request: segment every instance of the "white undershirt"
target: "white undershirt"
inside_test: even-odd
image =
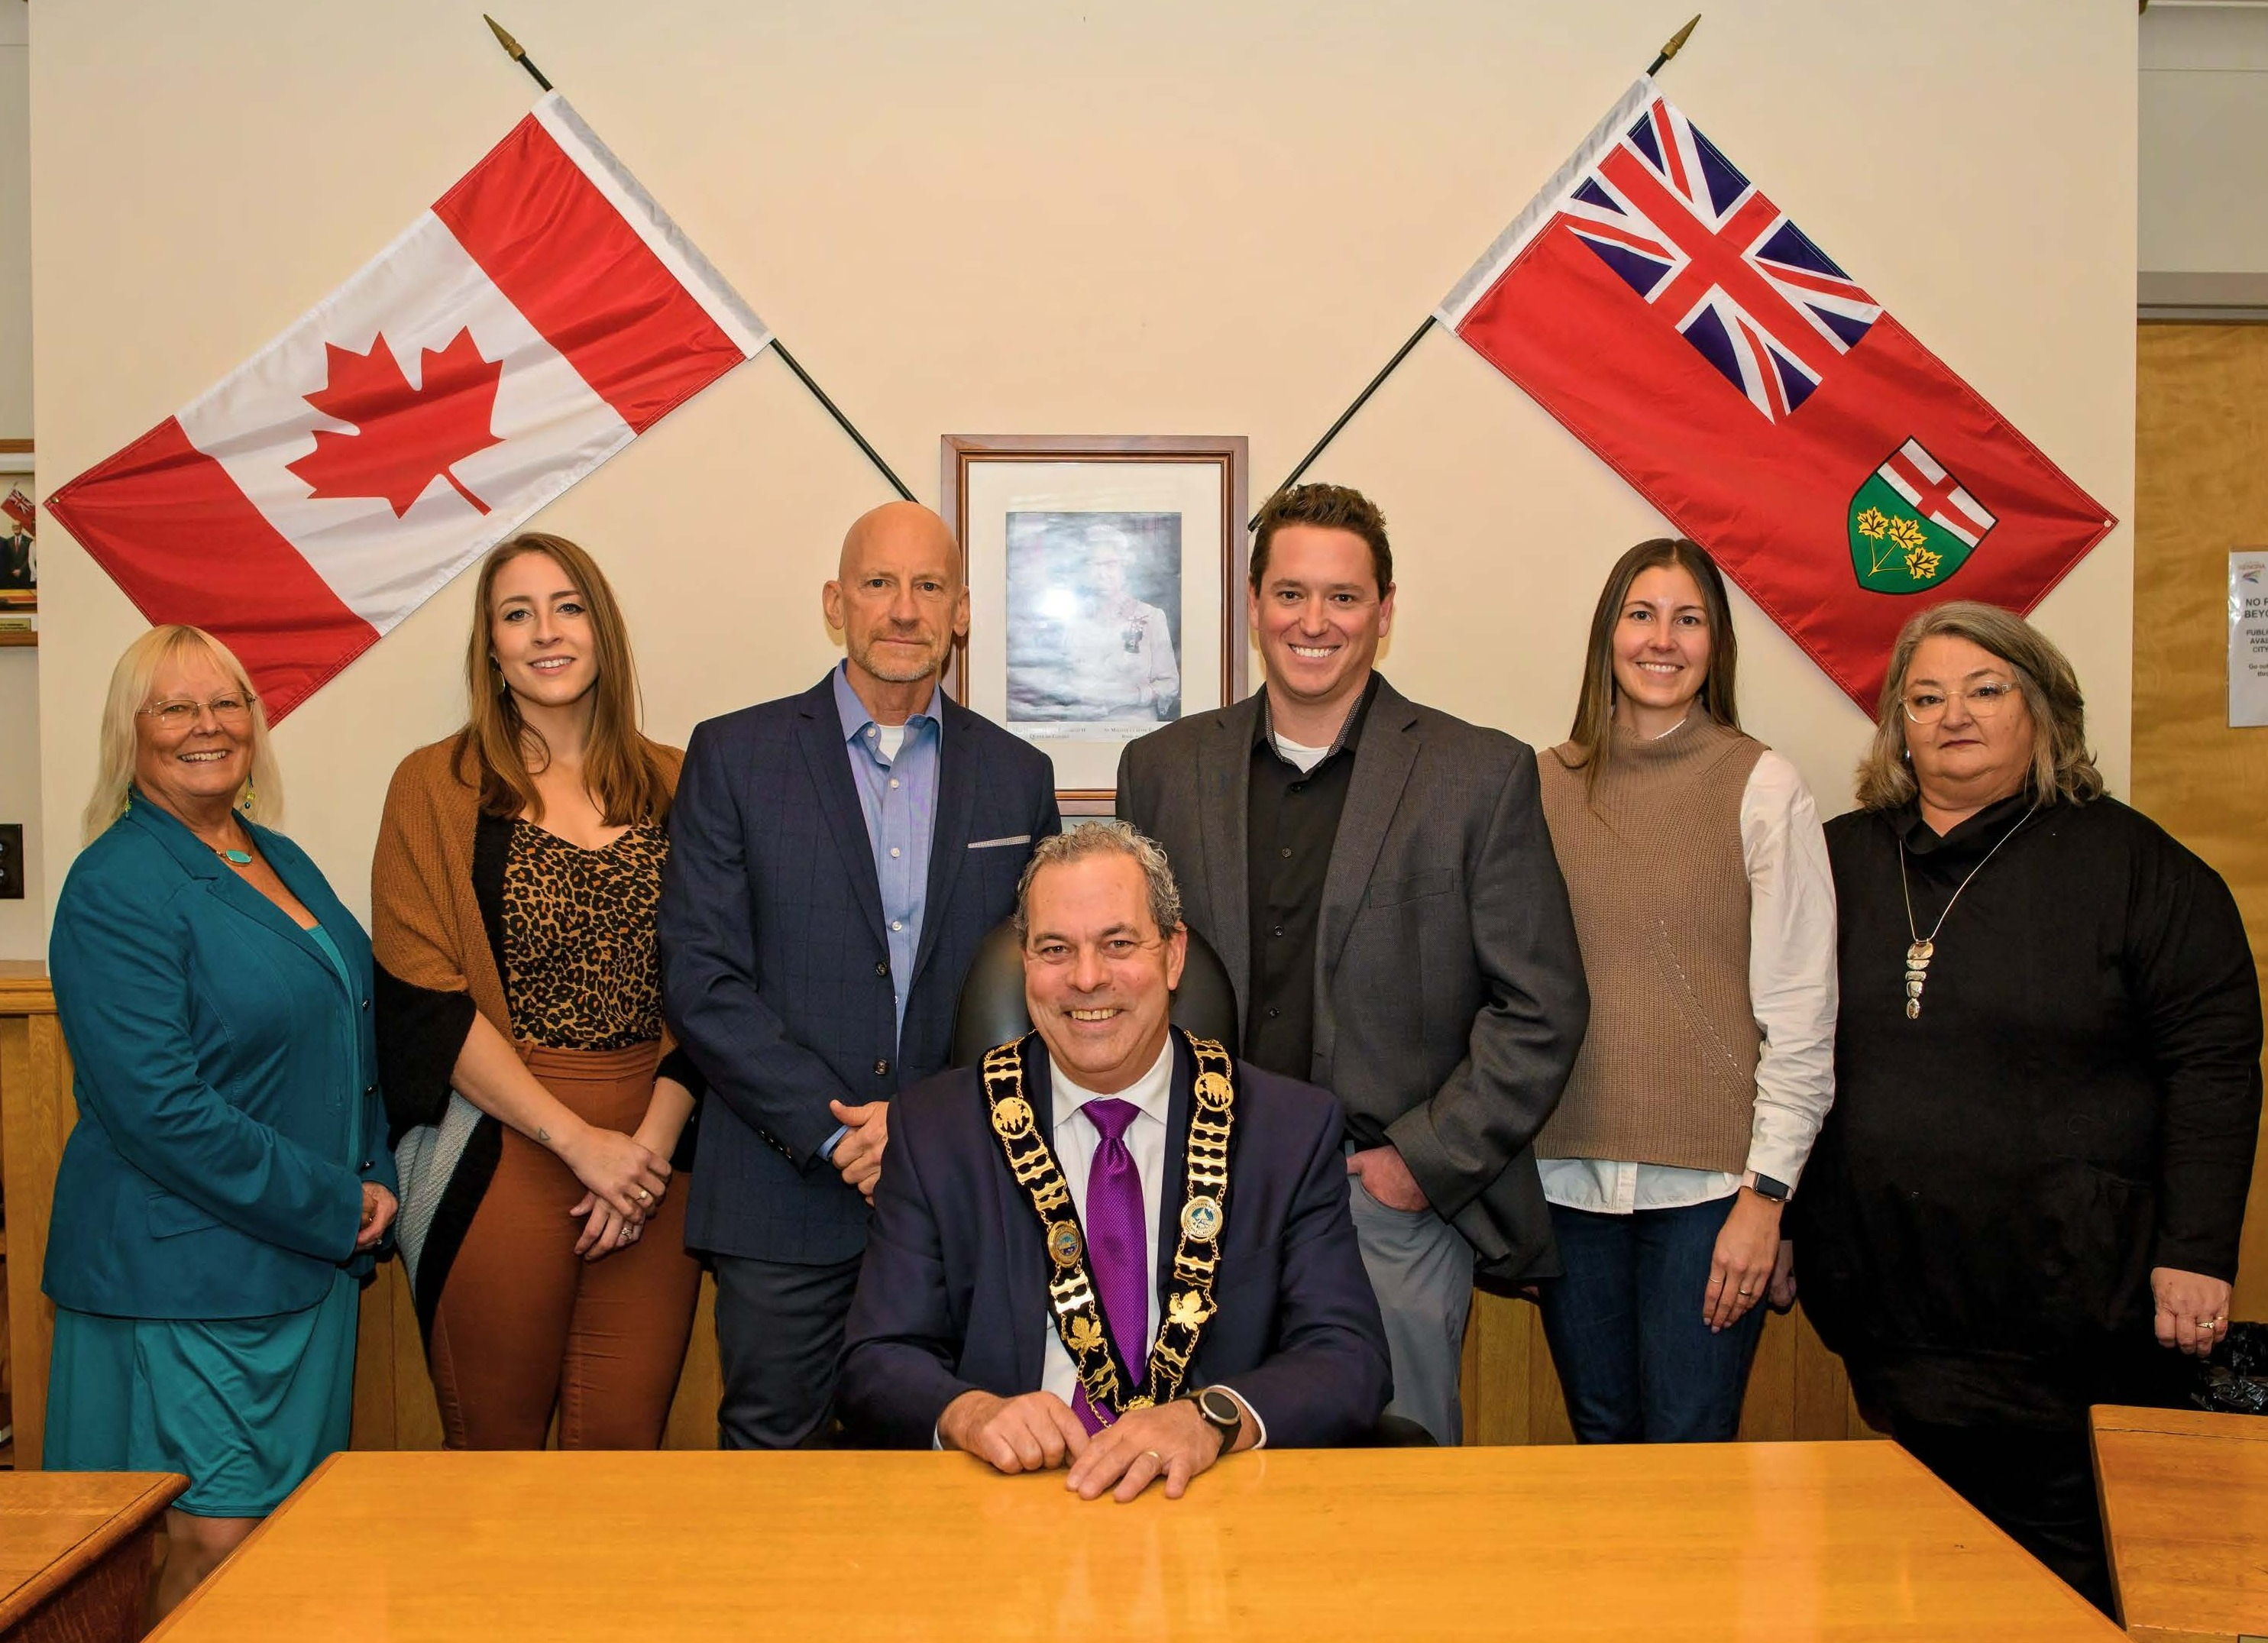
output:
[[[908,727],[904,722],[893,726],[881,725],[877,722],[875,740],[887,762],[895,762],[904,742]]]
[[[1312,771],[1331,750],[1329,747],[1314,748],[1294,742],[1279,733],[1271,733],[1273,744],[1279,755],[1304,774]]]
[[[1799,772],[1788,760],[1767,748],[1757,760],[1744,790],[1740,813],[1743,858],[1751,898],[1749,984],[1752,1012],[1762,1034],[1748,1168],[1794,1188],[1834,1096],[1833,1052],[1837,1005],[1836,906],[1832,877],[1816,808]],[[1659,1165],[1592,1159],[1538,1159],[1539,1175],[1548,1201],[1564,1207],[1607,1213],[1682,1207],[1728,1197],[1739,1190],[1741,1175]]]
[[[1170,1034],[1155,1063],[1135,1083],[1112,1097],[1135,1104],[1139,1112],[1123,1134],[1143,1184],[1145,1203],[1145,1272],[1154,1275],[1158,1268],[1160,1227],[1174,1065],[1174,1045]],[[1086,1101],[1100,1098],[1073,1082],[1050,1056],[1050,1085],[1054,1119],[1051,1145],[1082,1225],[1086,1224],[1089,1174],[1101,1134],[1083,1109]],[[1042,1388],[1075,1407],[1079,1382],[1075,1367],[1050,1318],[1039,1323],[1044,1334]],[[1146,1304],[1139,1352],[1145,1358],[1154,1340],[1159,1320],[1155,1278],[1144,1286]],[[1266,1442],[1264,1418],[1248,1404],[1257,1448]]]

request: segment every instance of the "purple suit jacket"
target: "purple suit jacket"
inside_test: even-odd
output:
[[[1049,1264],[1038,1219],[993,1135],[976,1068],[940,1073],[896,1099],[858,1290],[851,1309],[838,1405],[855,1440],[886,1447],[928,1448],[946,1405],[970,1389],[1007,1396],[1041,1389]],[[1214,1302],[1185,1390],[1227,1381],[1265,1422],[1270,1447],[1319,1447],[1366,1440],[1391,1393],[1387,1344],[1349,1212],[1340,1107],[1329,1092],[1240,1063],[1227,1210]],[[1178,1229],[1195,1067],[1187,1043],[1176,1033],[1157,1279],[1163,1297]],[[1043,1135],[1054,1121],[1046,1051],[1035,1035],[1025,1039],[1026,1092]]]

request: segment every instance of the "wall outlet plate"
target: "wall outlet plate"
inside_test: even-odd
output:
[[[21,823],[0,824],[0,900],[20,900],[26,897],[26,872],[25,856],[24,827]]]

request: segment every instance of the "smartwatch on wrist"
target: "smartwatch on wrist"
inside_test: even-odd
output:
[[[1785,1204],[1790,1196],[1791,1189],[1787,1183],[1754,1171],[1749,1171],[1742,1183],[1764,1198],[1778,1203]]]
[[[1243,1422],[1241,1407],[1234,1396],[1218,1387],[1208,1387],[1193,1393],[1190,1399],[1202,1418],[1221,1434],[1220,1454],[1227,1455],[1238,1441]]]

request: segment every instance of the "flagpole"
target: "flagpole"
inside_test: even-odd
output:
[[[1437,316],[1429,313],[1398,350],[1285,479],[1263,499],[1263,512],[1268,501],[1294,485],[1378,389],[1432,328]],[[1698,13],[1665,43],[1646,71],[1650,77],[1680,52],[1701,20]],[[1256,529],[1260,517],[1257,512],[1248,523],[1248,530]]]
[[[775,335],[768,345],[905,501],[917,500],[907,485]],[[514,36],[485,12],[482,18],[508,56],[523,68],[546,93],[555,89]]]

